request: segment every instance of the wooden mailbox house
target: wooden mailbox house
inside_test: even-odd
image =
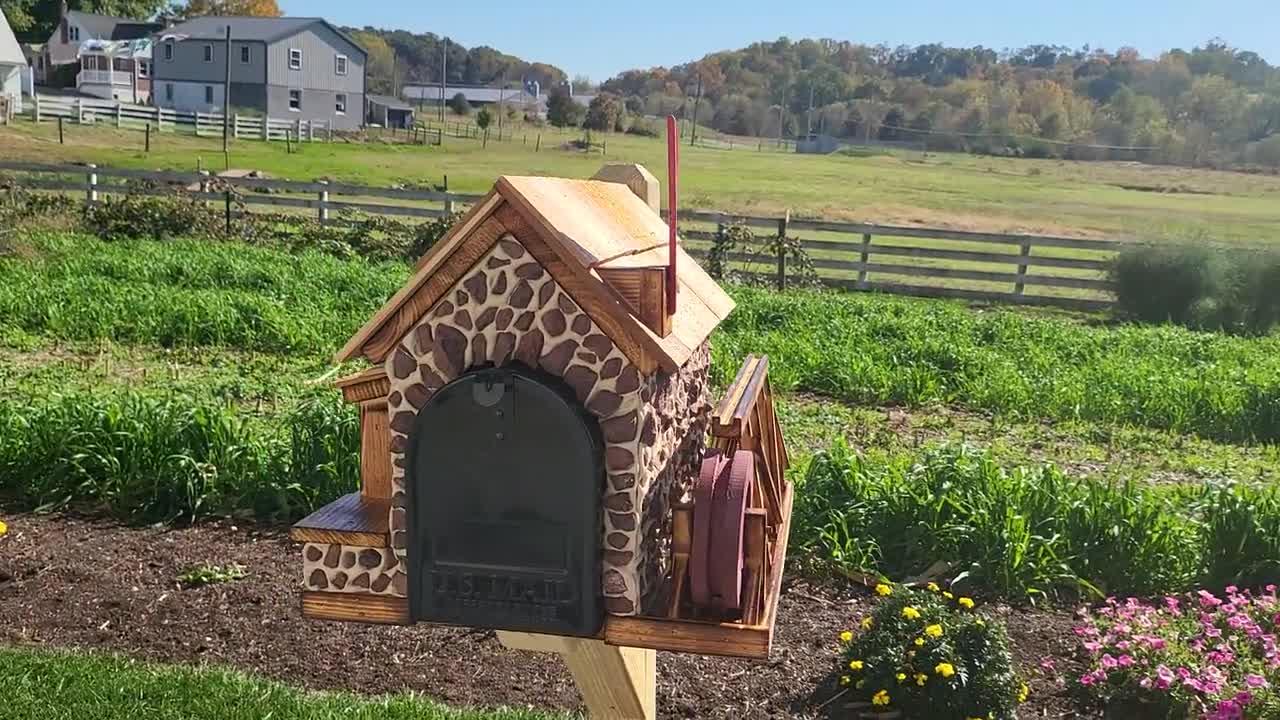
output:
[[[303,614],[310,618],[399,624],[434,622],[496,628],[516,647],[515,632],[600,641],[612,646],[758,657],[768,656],[790,516],[791,489],[782,476],[787,464],[767,386],[767,359],[751,357],[718,407],[709,396],[709,336],[735,304],[682,249],[677,254],[675,307],[667,303],[668,263],[667,228],[657,211],[658,183],[640,166],[609,166],[592,181],[506,176],[419,261],[411,278],[338,353],[337,361],[366,357],[374,367],[337,381],[346,399],[361,406],[362,488],[297,523],[291,535],[303,544]],[[714,477],[729,508],[724,517],[710,515]],[[715,589],[733,583],[732,602]],[[733,540],[708,549],[718,533]]]

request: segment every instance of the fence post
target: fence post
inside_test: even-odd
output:
[[[87,165],[88,171],[86,178],[86,205],[91,206],[96,204],[99,198],[97,186],[98,184],[97,165],[91,163]]]
[[[210,171],[201,169],[197,171],[201,178],[199,185],[200,192],[205,193],[210,192],[210,181],[209,179],[211,175]]]
[[[156,125],[157,131],[162,130],[162,121],[161,108],[158,104],[155,109],[156,121]]]
[[[239,139],[239,117],[238,113],[233,113],[231,121],[232,123],[232,133],[233,139]]]
[[[122,104],[118,102],[115,105],[115,124],[117,129],[120,129],[122,126]]]
[[[330,182],[321,180],[317,183],[323,187],[318,194],[318,219],[321,224],[326,224],[329,220],[329,210],[328,206],[329,200],[329,191],[327,187]]]
[[[780,220],[779,218],[778,225],[777,269],[776,286],[779,291],[785,290],[786,284],[786,248],[785,243],[787,234],[790,212],[788,209]]]
[[[535,152],[539,152],[540,150],[540,145],[541,135],[542,134],[538,133],[536,139]]]
[[[59,145],[64,144],[64,138],[63,117],[60,115],[57,116],[58,129],[58,133]]]
[[[74,102],[74,107],[76,114],[76,124],[83,124],[84,120],[83,111],[83,100],[77,97]]]
[[[870,233],[864,233],[861,247],[860,262],[861,266],[859,270],[857,282],[859,288],[864,288],[867,281],[868,272],[866,266],[869,261],[872,236]]]
[[[147,122],[145,128],[145,152],[148,153],[150,152],[151,144],[151,134],[152,124],[149,122]]]
[[[1015,285],[1015,294],[1020,296],[1024,294],[1025,286],[1025,277],[1027,273],[1028,264],[1026,260],[1030,255],[1032,247],[1030,241],[1025,241],[1021,244],[1020,257],[1016,272],[1018,279]]]
[[[33,110],[34,122],[38,124],[41,120],[40,95],[36,92],[33,96]]]

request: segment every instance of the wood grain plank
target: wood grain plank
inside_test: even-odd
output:
[[[390,501],[386,499],[364,497],[361,493],[350,493],[315,511],[293,525],[290,532],[291,539],[300,542],[314,542],[375,547],[387,547]]]
[[[306,591],[302,593],[301,606],[303,617],[310,619],[382,624],[405,625],[411,624],[408,599],[369,594],[338,593]]]
[[[660,618],[607,616],[605,624],[604,640],[607,644],[626,647],[638,647],[677,652],[755,659],[768,659],[771,643],[771,630],[767,625],[751,626],[734,623],[713,623]]]
[[[390,383],[384,367],[373,367],[352,375],[346,376],[335,381],[335,386],[341,390],[345,401],[349,403],[362,403],[386,397],[390,392]]]
[[[361,404],[361,494],[367,499],[376,499],[389,500],[392,494],[392,455],[390,447],[391,436],[387,403],[384,399],[380,399]]]

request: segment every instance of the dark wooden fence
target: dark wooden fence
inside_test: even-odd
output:
[[[737,224],[749,229],[757,241],[726,256],[729,272],[785,288],[797,275],[787,256],[768,248],[767,239],[781,237],[797,240],[823,285],[842,289],[1047,306],[1093,311],[1111,308],[1115,299],[1105,271],[1123,242],[1097,239],[977,232],[936,228],[892,226],[781,217],[758,217],[689,210],[680,212],[681,233],[691,254],[705,261],[716,240]],[[158,171],[0,161],[0,172],[19,173],[17,183],[28,189],[80,193],[91,204],[110,194],[166,194],[178,189],[204,200],[222,202],[227,194],[209,189],[215,180],[237,188],[238,201],[248,206],[269,206],[311,214],[323,222],[331,221],[334,210],[423,219],[443,216],[478,200],[481,196],[422,189],[373,187],[346,183],[212,176],[206,172]],[[132,181],[149,181],[150,188]]]

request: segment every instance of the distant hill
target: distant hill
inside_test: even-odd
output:
[[[928,138],[931,147],[1040,156],[1127,157],[1188,165],[1251,164],[1280,167],[1280,70],[1253,52],[1238,50],[1217,39],[1190,51],[1172,50],[1156,58],[1145,58],[1130,47],[1114,51],[1041,45],[1001,53],[984,47],[954,48],[936,44],[892,48],[832,40],[790,40],[785,37],[739,49],[714,53],[684,65],[627,71],[605,82],[600,89],[623,98],[628,111],[690,117],[699,79],[703,94],[697,120],[729,134],[775,136],[780,130],[789,137],[812,129],[847,138],[896,140]],[[1132,151],[1102,149],[1088,145],[1151,147]]]
[[[389,94],[393,91],[393,66],[395,70],[395,87],[402,87],[406,84],[439,83],[443,55],[444,39],[432,33],[416,34],[401,30],[386,30],[366,27],[361,29],[345,28],[370,54],[368,71],[370,92]],[[448,43],[447,82],[451,84],[497,85],[504,77],[513,86],[518,87],[521,80],[537,81],[546,89],[567,81],[566,73],[554,65],[527,61],[486,46],[467,48],[450,39]]]

